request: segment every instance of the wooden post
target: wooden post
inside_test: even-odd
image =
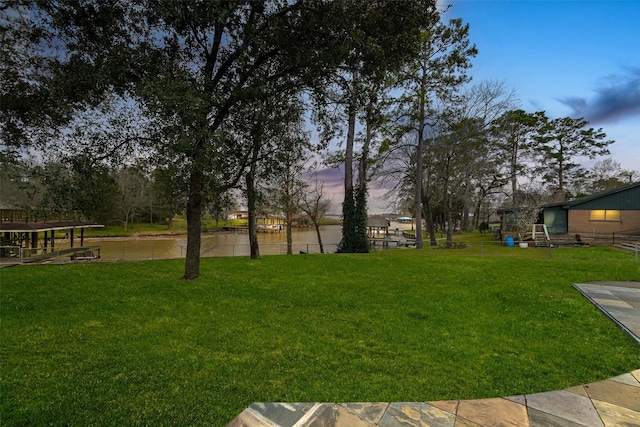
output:
[[[70,230],[70,248],[73,248],[74,246],[74,230],[72,227]]]

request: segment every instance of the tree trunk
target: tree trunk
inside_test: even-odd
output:
[[[563,154],[562,145],[561,145],[559,158],[558,161],[558,166],[559,190],[564,191],[564,176]]]
[[[466,197],[464,199],[463,214],[461,228],[461,230],[466,232],[471,231],[470,225],[468,201]]]
[[[416,163],[415,186],[415,206],[414,210],[416,217],[416,231],[415,235],[416,239],[416,249],[423,249],[424,245],[422,231],[422,194],[423,192],[422,187],[423,173],[424,139],[423,130],[424,124],[420,122],[420,130],[418,136],[418,141],[416,151]]]
[[[446,245],[448,248],[452,246],[452,236],[453,232],[452,215],[452,198],[449,193],[449,184],[448,180],[444,180],[443,189],[443,203],[445,210],[446,228],[446,232],[447,236]]]
[[[367,170],[367,161],[369,153],[372,138],[373,134],[370,123],[367,122],[366,127],[366,135],[362,150],[362,155],[359,162],[359,185],[364,186],[366,182]]]
[[[255,182],[257,165],[262,139],[262,127],[259,119],[261,110],[260,109],[255,113],[259,115],[255,122],[259,123],[254,127],[254,134],[251,161],[249,170],[245,176],[245,181],[247,189],[248,231],[250,250],[250,259],[256,259],[260,258],[257,228],[257,193],[255,187]]]
[[[369,240],[367,234],[367,225],[368,221],[367,208],[367,188],[366,183],[361,183],[357,189],[355,195],[356,230],[355,239],[355,253],[369,253]]]
[[[286,230],[287,250],[287,254],[291,255],[293,253],[292,246],[292,224],[293,218],[292,220],[293,214],[291,205],[287,207]]]
[[[251,167],[250,171],[246,175],[247,198],[248,218],[248,230],[250,249],[250,259],[258,259],[260,256],[257,232],[256,201],[257,195],[256,195],[254,179],[253,173],[255,168]]]
[[[517,203],[517,177],[517,160],[518,152],[516,148],[513,148],[510,163],[511,184],[512,190],[512,206],[515,207]]]
[[[484,193],[481,193],[481,195],[478,200],[474,208],[474,210],[473,231],[479,228],[480,219],[481,211],[481,205],[483,202],[485,197]]]
[[[423,191],[422,204],[422,212],[426,225],[426,230],[428,234],[431,246],[437,246],[436,233],[435,225],[430,203],[429,198],[426,194],[429,194],[430,181],[429,174],[425,183],[425,187]]]
[[[354,247],[354,238],[356,231],[354,191],[353,178],[353,155],[355,134],[356,112],[355,99],[352,99],[352,104],[349,106],[348,129],[345,152],[345,172],[344,191],[343,214],[342,238],[339,244],[340,252],[352,252]]]
[[[450,199],[448,202],[449,204],[447,208],[447,247],[450,248],[453,246],[452,235],[453,237],[453,227],[454,229],[451,201],[452,198],[448,198]]]
[[[353,162],[354,144],[355,136],[356,114],[356,109],[354,104],[349,108],[348,129],[345,152],[345,180],[344,184],[345,188],[345,194],[348,192],[353,192]]]
[[[324,254],[324,251],[322,239],[318,222],[314,221],[314,226],[316,231],[319,247],[321,255],[322,254]]]
[[[202,171],[195,168],[190,174],[186,217],[187,221],[187,250],[186,254],[184,279],[191,280],[199,277],[201,238],[202,206],[202,201],[203,183],[204,179]]]

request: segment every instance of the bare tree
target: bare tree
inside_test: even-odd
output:
[[[119,193],[117,201],[118,209],[121,215],[121,221],[126,232],[129,222],[133,222],[136,212],[148,204],[150,187],[150,183],[137,167],[124,167],[117,172],[116,177]]]
[[[320,221],[327,212],[331,204],[331,199],[326,198],[324,194],[324,182],[318,182],[317,172],[315,173],[312,181],[307,182],[307,187],[308,191],[304,191],[300,194],[301,196],[298,205],[301,211],[308,215],[313,224],[315,229],[320,250],[321,253],[324,253],[324,248],[320,231]]]

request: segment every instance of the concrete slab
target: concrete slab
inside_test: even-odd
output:
[[[637,302],[640,298],[640,282],[593,282],[589,283],[574,284],[574,287],[579,291],[597,307],[611,319],[640,346],[640,309]]]

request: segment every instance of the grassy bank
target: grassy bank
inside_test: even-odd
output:
[[[572,287],[573,283],[600,280],[640,280],[640,272],[631,255],[602,248],[556,249],[551,260],[544,251],[510,249],[515,256],[492,257],[466,256],[464,250],[425,251],[401,250],[359,255],[268,256],[256,261],[245,258],[203,259],[200,280],[180,281],[184,262],[175,261],[29,266],[0,269],[2,320],[0,356],[2,360],[0,418],[4,425],[225,425],[253,401],[414,401],[481,398],[553,390],[611,377],[640,367],[640,349]]]
[[[91,237],[129,237],[139,235],[149,235],[153,236],[172,235],[179,235],[187,233],[187,225],[186,218],[182,217],[175,217],[172,222],[171,229],[167,224],[155,223],[140,223],[128,224],[126,228],[121,224],[111,224],[107,225],[103,228],[90,229],[86,230],[86,236]],[[214,230],[220,227],[231,226],[246,225],[246,220],[221,220],[217,221],[211,218],[203,218],[203,231]]]

